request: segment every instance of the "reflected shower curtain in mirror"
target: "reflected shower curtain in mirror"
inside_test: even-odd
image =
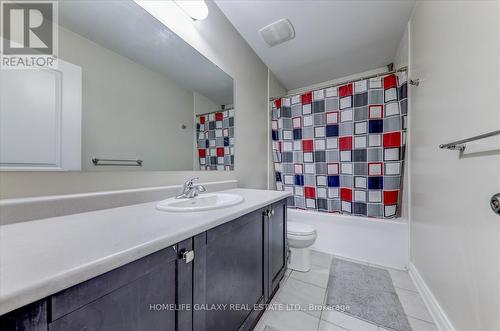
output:
[[[235,109],[227,109],[204,114],[197,115],[195,120],[198,158],[200,170],[234,170],[234,121]]]
[[[407,79],[406,70],[365,80],[354,81],[348,84],[311,91],[298,95],[277,99],[272,102],[272,148],[277,189],[290,191],[294,195],[287,200],[290,207],[378,218],[396,218],[399,211],[403,164],[405,151],[407,107]]]

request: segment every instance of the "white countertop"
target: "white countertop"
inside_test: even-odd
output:
[[[189,213],[176,213],[160,211],[155,208],[157,202],[153,202],[38,220],[0,226],[0,315],[38,300],[126,264],[262,207],[287,197],[289,192],[242,189],[233,189],[225,191],[242,195],[246,200],[240,204],[222,209]]]

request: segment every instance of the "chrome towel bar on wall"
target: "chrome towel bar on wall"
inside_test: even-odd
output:
[[[96,157],[92,158],[92,163],[96,166],[142,166],[143,160],[135,159],[111,159],[95,158]]]
[[[491,132],[476,136],[461,140],[455,141],[450,143],[444,144],[439,145],[439,148],[443,149],[454,150],[458,150],[462,152],[466,149],[466,143],[473,141],[482,139],[486,138],[500,134],[500,130],[496,130],[496,131]]]

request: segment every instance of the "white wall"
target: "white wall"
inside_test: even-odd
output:
[[[267,86],[267,68],[234,28],[218,8],[208,0],[209,16],[203,21],[194,21],[189,18],[173,3],[165,1],[166,11],[166,22],[169,28],[185,40],[232,77],[235,81],[235,107],[237,111],[235,121],[236,148],[235,163],[235,171],[227,172],[117,172],[88,172],[48,173],[0,173],[0,198],[84,192],[161,185],[181,184],[188,176],[199,175],[203,181],[229,179],[238,179],[240,187],[259,188],[266,188],[268,167],[267,139],[268,135],[267,124],[268,91]]]
[[[194,104],[194,113],[195,115],[202,114],[215,111],[220,109],[221,105],[216,104],[214,101],[197,92],[193,92]]]
[[[410,160],[408,156],[412,149],[410,135],[407,134],[406,138],[405,161],[403,167],[403,176],[401,200],[401,218],[408,220],[410,211],[409,197],[411,188],[409,184],[409,178]],[[393,62],[395,70],[407,66],[409,66],[410,48],[410,24],[408,23],[397,49]],[[409,104],[407,111],[407,121],[409,121],[411,117],[411,104]],[[410,68],[408,68],[408,73],[410,72]]]
[[[106,167],[95,167],[91,161],[92,157],[126,159],[142,159],[144,163],[142,168],[132,168],[128,170],[191,170],[193,162],[193,138],[194,133],[193,110],[193,92],[180,87],[163,74],[156,73],[69,30],[59,28],[59,55],[63,59],[82,68],[82,167],[83,171],[109,171],[114,169]],[[186,125],[187,129],[181,129],[182,124]]]
[[[489,201],[492,194],[500,191],[500,140],[484,140],[470,145],[462,158],[458,152],[438,149],[439,144],[500,129],[500,1],[419,1],[415,9],[410,30],[411,49],[410,64],[412,78],[420,78],[420,86],[411,88],[411,116],[409,132],[411,136],[410,166],[411,206],[411,261],[433,294],[445,314],[457,330],[500,330],[500,218],[490,210]],[[483,147],[484,152],[474,152],[474,145]]]
[[[405,66],[408,66],[409,60],[409,27],[408,24],[401,39],[399,44],[393,61],[395,70]]]

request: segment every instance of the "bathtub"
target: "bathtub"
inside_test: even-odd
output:
[[[317,239],[311,249],[336,255],[342,257],[372,264],[399,269],[406,269],[409,261],[409,234],[407,221],[402,219],[392,220],[383,220],[311,211],[288,208],[288,221],[301,222],[314,226],[317,231]]]

